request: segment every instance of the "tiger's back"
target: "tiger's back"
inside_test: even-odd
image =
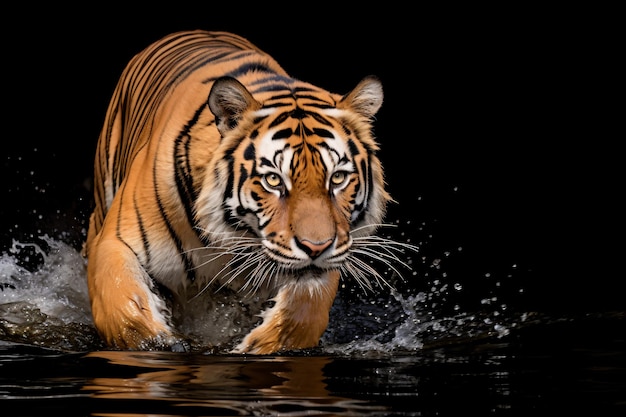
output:
[[[132,59],[123,71],[108,108],[105,123],[99,139],[95,163],[95,206],[90,225],[90,233],[98,233],[114,197],[127,174],[137,154],[153,136],[150,125],[160,118],[164,102],[172,99],[173,90],[181,83],[189,82],[188,76],[195,76],[201,79],[195,86],[205,86],[205,89],[193,91],[183,90],[184,101],[177,103],[185,106],[190,112],[194,112],[205,104],[213,81],[221,76],[228,75],[234,76],[248,69],[244,65],[263,67],[281,76],[288,76],[276,61],[247,40],[235,34],[224,32],[198,31],[174,33],[151,45]],[[203,70],[195,73],[199,66]]]
[[[382,103],[382,89],[377,79],[368,77],[344,97],[290,77],[274,59],[238,35],[222,32],[191,31],[171,34],[137,54],[124,70],[108,108],[95,159],[94,206],[84,251],[88,259],[88,278],[93,318],[98,331],[110,346],[125,348],[169,347],[186,338],[176,327],[176,306],[188,291],[211,292],[225,287],[274,301],[274,306],[260,313],[264,321],[249,332],[235,349],[241,352],[264,353],[316,345],[326,326],[341,272],[355,276],[358,282],[369,286],[368,276],[381,277],[354,254],[360,251],[373,258],[378,247],[355,244],[355,238],[371,236],[382,220],[388,198],[370,121]]]

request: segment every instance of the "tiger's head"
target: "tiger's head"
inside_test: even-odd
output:
[[[382,167],[376,154],[378,147],[372,135],[371,121],[382,105],[383,93],[380,81],[374,77],[366,77],[348,94],[340,96],[301,82],[285,83],[285,90],[263,91],[262,86],[251,91],[234,78],[225,77],[217,80],[212,87],[208,103],[221,137],[221,143],[206,176],[195,208],[197,222],[210,241],[220,241],[233,254],[250,264],[256,264],[257,286],[268,276],[315,276],[316,272],[342,269],[368,281],[361,262],[354,257],[355,239],[373,234],[382,221],[390,197],[385,190]]]

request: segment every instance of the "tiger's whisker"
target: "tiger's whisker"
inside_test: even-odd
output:
[[[345,264],[341,265],[340,270],[342,273],[342,275],[346,275],[352,277],[357,283],[364,292],[370,291],[374,290],[368,278],[364,275],[362,271],[357,268],[350,262],[346,262]]]
[[[230,268],[236,263],[240,262],[242,257],[245,258],[253,257],[253,261],[260,259],[262,255],[258,253],[252,252],[248,253],[244,251],[240,251],[233,254],[239,257],[234,257],[227,262],[203,287],[192,299],[193,300],[201,295],[219,278],[228,278],[225,283],[220,286],[217,290],[218,291],[231,283],[233,279],[239,275],[243,270],[240,271],[236,268]],[[219,256],[232,255],[229,253],[223,253]],[[211,260],[204,263],[211,263]]]
[[[269,270],[273,269],[272,263],[267,261],[258,263],[255,269],[248,275],[253,278],[246,281],[244,285],[240,289],[240,291],[244,291],[249,287],[247,294],[250,295],[258,291],[258,290],[263,284],[265,280],[269,274]]]
[[[415,252],[419,252],[419,246],[409,243],[405,242],[401,242],[394,240],[382,237],[375,235],[370,236],[356,237],[355,236],[354,241],[366,244],[377,244],[395,250],[400,250],[404,249],[409,250]]]
[[[380,227],[396,227],[396,225],[384,223],[371,223],[373,224],[368,224],[361,226],[355,228],[350,231],[350,234],[356,234],[360,232],[365,229],[371,230],[372,229],[376,229]]]
[[[378,261],[382,263],[397,274],[402,277],[402,273],[394,266],[392,262],[390,262],[385,259],[371,254],[364,251],[360,251],[356,253],[365,254],[367,254],[370,258]],[[379,273],[371,267],[370,266],[371,270],[370,272],[375,273],[373,272]],[[408,265],[407,265],[403,262],[401,262],[403,266],[404,264],[408,269]]]
[[[214,260],[226,255],[231,255],[236,256],[243,252],[247,251],[255,247],[259,247],[260,245],[258,239],[253,240],[236,240],[234,244],[218,246],[214,246],[210,248],[195,248],[198,249],[211,249],[213,252],[206,255],[209,259],[208,261],[203,263],[203,265]]]
[[[387,266],[392,269],[399,275],[401,275],[400,271],[393,265],[397,263],[401,265],[410,270],[410,266],[399,258],[394,254],[385,253],[381,253],[374,250],[374,248],[368,247],[363,247],[361,248],[356,248],[353,252],[361,254],[370,258],[381,262]]]
[[[260,261],[264,261],[264,255],[261,253],[252,253],[244,255],[250,259],[242,262],[240,259],[232,259],[227,265],[228,268],[233,264],[241,262],[241,266],[237,266],[229,271],[223,278],[228,277],[225,283],[220,286],[217,291],[232,283],[232,281],[243,273],[248,269],[249,265],[255,265],[255,269],[247,273],[244,280],[244,287],[249,280],[247,278],[254,275],[255,271],[259,268]]]
[[[380,273],[373,268],[373,267],[363,260],[355,256],[350,257],[350,261],[355,265],[359,265],[360,272],[367,272],[371,274],[382,289],[383,286],[380,282],[384,283],[388,288],[392,289],[394,288],[388,281],[384,279]],[[372,290],[372,288],[370,285],[369,289]]]

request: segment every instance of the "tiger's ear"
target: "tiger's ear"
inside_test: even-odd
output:
[[[372,118],[379,110],[383,102],[383,91],[381,82],[376,76],[367,76],[349,93],[343,96],[337,107],[342,108],[350,108],[366,118]]]
[[[217,128],[222,136],[237,126],[244,112],[250,109],[255,110],[259,109],[261,106],[253,97],[249,91],[237,80],[231,77],[221,77],[214,82],[208,97],[208,104],[210,109],[215,117]]]

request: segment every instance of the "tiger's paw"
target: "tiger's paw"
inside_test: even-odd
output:
[[[317,312],[313,315],[304,302],[305,308],[297,309],[285,308],[279,301],[276,306],[262,313],[263,322],[255,328],[233,349],[231,353],[247,354],[271,354],[285,351],[317,347],[321,336],[328,323],[328,313]]]
[[[281,342],[277,331],[271,331],[261,327],[257,328],[247,335],[232,351],[232,353],[241,354],[260,354],[258,355],[277,353],[281,351],[290,349],[290,347]]]
[[[108,315],[105,322],[101,321],[97,322],[96,326],[102,338],[109,347],[125,350],[161,350],[186,351],[186,344],[182,338],[178,336],[168,327],[161,326],[160,324],[142,318],[138,320],[136,316],[130,320],[128,316],[122,317],[115,315]]]
[[[164,304],[157,295],[142,287],[137,281],[129,279],[126,286],[119,286],[113,290],[93,292],[91,305],[94,324],[101,337],[109,347],[120,349],[141,350],[167,350],[171,347],[181,345],[183,339],[173,330],[167,317],[167,310],[163,308]]]
[[[232,353],[270,354],[282,351],[302,349],[318,347],[320,339],[329,322],[329,313],[338,287],[339,277],[339,271],[330,271],[323,277],[303,283],[296,281],[282,287],[274,298],[274,306],[262,312],[263,322],[255,328],[233,349]]]
[[[252,354],[265,355],[294,350],[318,347],[321,334],[320,330],[313,330],[304,323],[294,323],[293,321],[285,323],[279,323],[275,320],[271,320],[266,324],[262,324],[249,333],[231,352],[239,354]]]
[[[182,339],[177,335],[170,324],[170,311],[165,300],[154,290],[150,277],[140,264],[132,251],[115,239],[101,239],[91,249],[88,271],[88,280],[92,314],[94,324],[101,337],[109,347],[120,349],[141,350],[165,350],[180,344]]]

